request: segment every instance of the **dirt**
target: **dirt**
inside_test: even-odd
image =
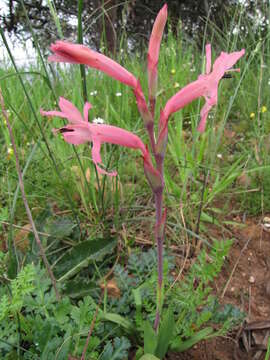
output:
[[[252,359],[260,360],[265,359],[266,351],[257,349],[266,348],[268,339],[270,335],[270,232],[265,230],[260,219],[246,220],[245,227],[235,227],[228,229],[231,233],[230,238],[234,238],[234,243],[219,278],[215,282],[214,286],[221,302],[235,305],[247,314],[245,322],[241,329],[236,329],[233,333],[223,337],[201,342],[188,351],[182,354],[169,354],[168,360],[245,360]]]

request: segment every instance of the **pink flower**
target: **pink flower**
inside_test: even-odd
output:
[[[115,79],[135,89],[137,85],[137,80],[135,76],[119,64],[106,56],[102,54],[92,50],[83,45],[78,44],[74,44],[62,41],[58,41],[54,44],[52,44],[50,48],[54,55],[49,56],[49,61],[82,64],[84,64],[88,66],[99,70],[105,73]]]
[[[83,117],[77,108],[69,101],[61,97],[59,103],[59,107],[61,111],[46,111],[40,110],[41,115],[46,116],[55,116],[68,119],[69,123],[71,123],[59,129],[54,129],[54,132],[61,132],[66,142],[76,145],[82,144],[88,142],[92,142],[93,146],[92,151],[92,158],[97,167],[98,171],[103,174],[107,174],[111,176],[115,176],[117,172],[108,173],[99,166],[102,162],[100,151],[101,145],[104,143],[109,143],[140,150],[143,156],[145,169],[149,176],[160,176],[153,167],[149,153],[147,148],[138,136],[128,131],[118,127],[108,125],[88,123],[88,112],[91,107],[91,103],[85,103]]]
[[[157,87],[157,69],[159,56],[160,46],[164,29],[167,19],[167,5],[165,4],[159,12],[154,23],[149,43],[148,54],[148,76],[149,98],[155,98]]]
[[[148,109],[145,98],[138,79],[132,74],[118,63],[104,55],[90,49],[85,46],[77,44],[74,44],[62,41],[58,41],[54,44],[52,44],[50,48],[54,55],[49,56],[49,61],[83,64],[101,71],[113,78],[129,86],[133,89],[136,99],[138,108],[146,124],[151,120],[151,115]]]
[[[166,131],[167,123],[170,115],[179,110],[194,100],[202,96],[205,98],[206,102],[201,111],[201,119],[198,127],[198,131],[203,132],[205,129],[207,116],[212,107],[217,104],[218,92],[218,86],[219,82],[227,71],[230,71],[232,66],[244,55],[245,51],[244,49],[238,52],[229,53],[222,52],[220,56],[214,61],[212,72],[211,71],[211,46],[209,43],[206,47],[206,74],[200,75],[196,81],[192,82],[186,86],[169,99],[164,108],[161,114],[160,125],[160,136],[163,137]]]

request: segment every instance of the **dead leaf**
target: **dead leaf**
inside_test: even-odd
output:
[[[114,298],[120,298],[121,294],[121,292],[115,280],[116,279],[113,279],[109,280],[105,283],[101,283],[100,286],[103,291],[106,287],[108,295]]]

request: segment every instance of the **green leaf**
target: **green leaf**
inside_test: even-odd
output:
[[[142,355],[144,356],[139,359],[140,360],[161,360],[155,356],[151,354],[144,354],[146,355]]]
[[[76,279],[74,280],[70,280],[65,283],[65,287],[64,292],[69,297],[74,299],[78,298],[82,298],[86,296],[86,295],[90,295],[92,296],[97,294],[97,293],[100,289],[99,285],[95,282],[88,282],[84,281],[81,279]]]
[[[113,345],[110,340],[107,344],[106,344],[100,360],[120,360],[127,359],[128,357],[128,349],[129,351],[131,345],[129,341],[129,340],[124,337],[118,338],[117,336],[114,340]]]
[[[181,352],[182,352],[188,349],[200,341],[208,337],[213,331],[214,330],[210,327],[208,327],[198,332],[193,336],[188,339],[189,340],[183,341],[180,337],[175,339],[170,346],[170,350]]]
[[[117,314],[111,313],[103,313],[101,316],[101,320],[109,321],[121,326],[123,328],[129,333],[131,334],[135,332],[133,323],[132,322]]]
[[[48,227],[48,231],[47,231],[52,237],[61,238],[67,237],[71,234],[73,229],[76,225],[72,219],[67,217],[61,217],[50,223]]]
[[[173,312],[171,308],[169,308],[166,313],[161,323],[160,329],[158,335],[158,341],[156,350],[155,355],[157,356],[161,359],[163,359],[166,354],[171,340],[174,334],[175,323],[174,316]]]
[[[91,260],[101,260],[104,256],[112,251],[116,245],[117,242],[116,239],[111,238],[107,239],[88,240],[80,243],[69,250],[67,252],[61,259],[58,263],[54,271],[55,275],[58,279],[59,283],[60,282],[69,278],[80,271],[81,268],[88,266]]]
[[[149,321],[145,321],[144,326],[144,353],[147,354],[153,354],[154,356],[157,346],[157,342],[158,340],[157,335],[151,325]]]

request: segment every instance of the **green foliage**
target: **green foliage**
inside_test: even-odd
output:
[[[144,253],[130,255],[126,271],[119,264],[115,269],[115,277],[119,287],[123,291],[120,299],[109,301],[109,310],[124,314],[126,319],[135,318],[136,328],[141,334],[139,343],[143,341],[145,354],[153,354],[162,359],[166,353],[168,348],[178,351],[184,351],[198,342],[214,334],[219,335],[223,334],[243,320],[244,314],[230,304],[220,306],[216,298],[210,294],[213,281],[219,274],[229,251],[232,241],[220,241],[214,240],[210,250],[203,249],[182,282],[178,285],[171,287],[173,280],[170,276],[168,269],[173,269],[173,258],[165,253],[165,265],[164,270],[165,288],[164,309],[168,308],[162,315],[162,324],[157,335],[153,329],[153,322],[155,315],[155,294],[156,274],[148,273],[149,267],[155,272],[156,252],[151,249]],[[119,320],[118,323],[127,333],[131,332]],[[213,323],[219,325],[219,330],[215,332],[212,327]]]
[[[130,349],[131,345],[128,339],[124,337],[120,338],[116,337],[113,342],[110,341],[106,343],[102,354],[100,358],[100,360],[124,360],[128,358],[128,350]]]
[[[64,297],[58,302],[52,289],[50,281],[47,277],[44,270],[32,265],[26,265],[16,278],[0,288],[1,294],[0,310],[1,318],[1,332],[0,353],[1,358],[8,358],[20,343],[24,344],[21,350],[24,359],[67,359],[68,354],[81,355],[92,320],[96,311],[96,303],[89,295],[77,303],[71,303],[70,298]],[[102,352],[101,339],[94,334],[93,335],[87,351],[88,355],[97,358],[98,354]],[[100,325],[100,318],[98,314],[95,325],[97,330]]]
[[[19,273],[16,278],[11,280],[9,284],[6,284],[8,290],[7,294],[3,294],[0,300],[0,322],[9,317],[10,316],[15,316],[16,313],[20,312],[25,300],[25,297],[29,294],[34,290],[34,284],[35,273],[33,265],[26,265]]]

